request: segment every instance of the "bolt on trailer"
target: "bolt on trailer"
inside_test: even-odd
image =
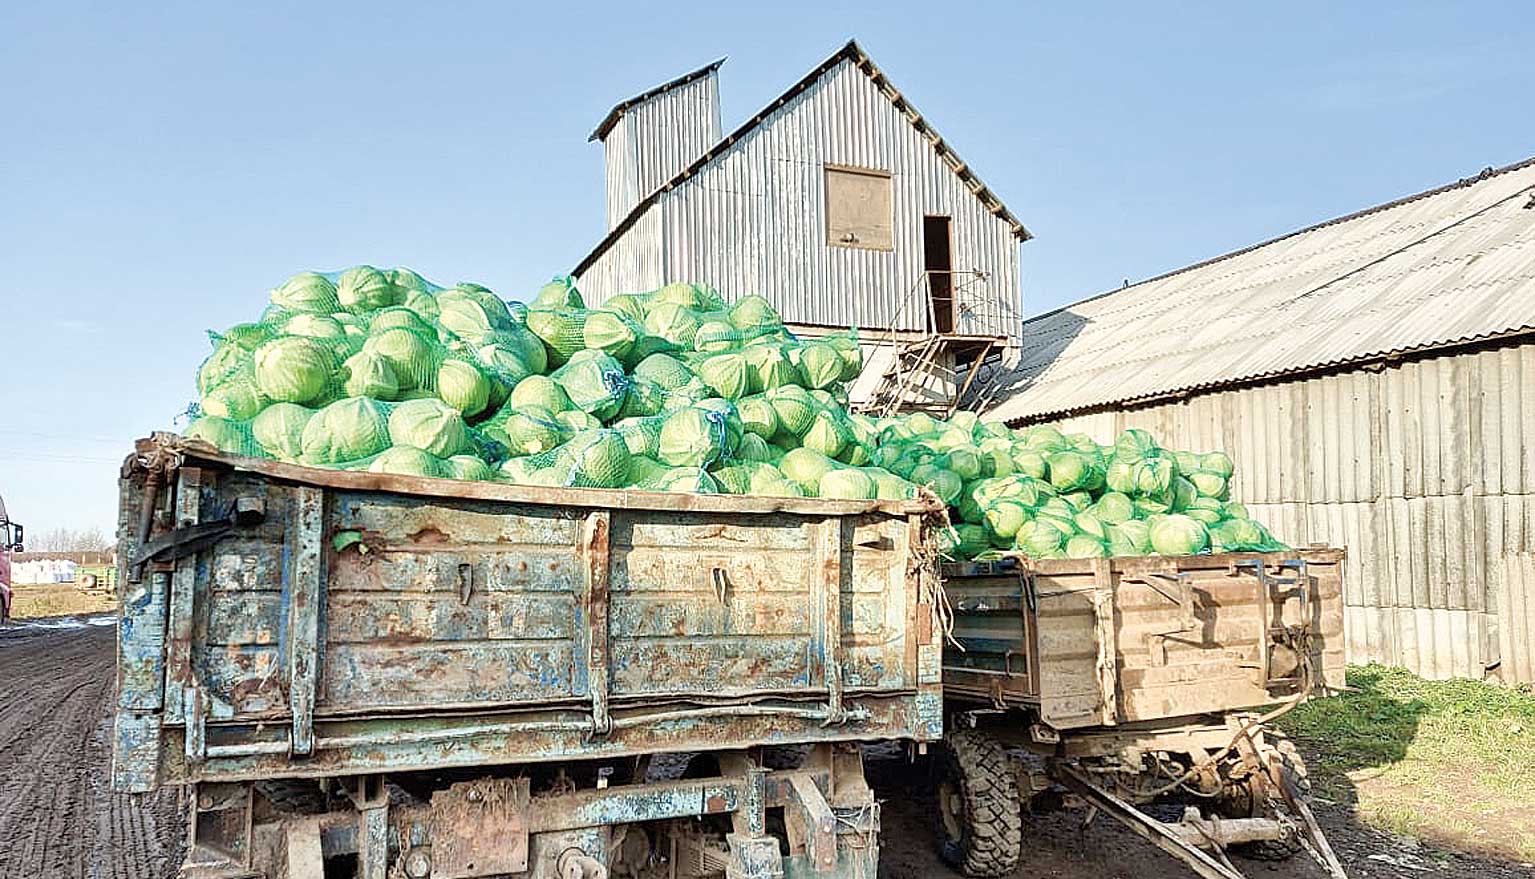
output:
[[[1342,549],[1316,548],[1282,552],[1060,560],[1013,558],[942,565],[945,592],[953,608],[953,643],[944,654],[944,686],[949,729],[938,776],[938,833],[944,860],[970,876],[1009,875],[1026,856],[1020,813],[1084,804],[1112,816],[1209,879],[1241,879],[1225,855],[1227,848],[1258,857],[1287,857],[1305,848],[1336,877],[1344,874],[1307,806],[1305,767],[1292,744],[1266,725],[1300,702],[1344,685]],[[1150,817],[1141,807],[1169,802],[1184,805],[1182,820],[1168,824]],[[1019,765],[1007,749],[1024,749],[1031,757]]]
[[[497,876],[599,879],[612,871],[635,877],[875,876],[879,809],[864,779],[858,741],[939,739],[942,732],[940,595],[933,530],[942,513],[935,503],[772,498],[522,486],[316,469],[226,455],[205,444],[159,434],[139,443],[121,478],[121,615],[113,781],[120,792],[183,784],[191,790],[185,876],[309,879],[335,875],[452,879]]]

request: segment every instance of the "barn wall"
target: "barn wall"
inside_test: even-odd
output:
[[[1295,545],[1316,542],[1346,547],[1346,629],[1350,662],[1377,661],[1405,667],[1428,678],[1481,677],[1488,667],[1509,680],[1535,682],[1535,572],[1528,554],[1535,552],[1535,344],[1522,344],[1270,385],[1201,394],[1178,402],[1053,421],[1064,430],[1084,431],[1103,443],[1126,427],[1146,428],[1172,448],[1228,451],[1237,466],[1231,492],[1282,539]]]
[[[644,198],[682,171],[721,139],[717,73],[711,72],[699,79],[667,90],[626,110],[604,137],[606,184],[607,229],[612,230]]]
[[[581,290],[595,303],[614,293],[651,289],[666,280],[702,280],[733,296],[759,292],[771,300],[791,323],[919,330],[926,328],[926,292],[921,288],[923,215],[951,216],[953,267],[983,272],[984,280],[958,277],[960,316],[956,332],[1018,337],[1021,311],[1017,242],[1007,222],[991,214],[928,142],[852,62],[844,60],[787,103],[693,177],[666,194],[580,277]],[[827,163],[889,170],[893,181],[894,249],[885,252],[827,245],[822,167]]]

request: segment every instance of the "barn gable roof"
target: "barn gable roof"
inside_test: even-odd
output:
[[[989,415],[1011,422],[1035,420],[1175,397],[1218,387],[1265,381],[1535,331],[1535,162],[1534,158],[1322,223],[1025,320],[1020,365],[1006,378]]]
[[[613,107],[589,137],[589,142],[602,140],[625,113],[634,107],[674,89],[681,87],[704,77],[717,70],[728,59],[723,57],[711,63],[662,84],[638,95],[620,102]]]
[[[1006,222],[1018,240],[1028,240],[1032,235],[883,74],[854,39],[849,42],[666,183],[640,201],[577,266],[572,273],[578,277],[589,268],[615,243],[666,193],[678,187],[730,150],[786,104],[813,85],[842,61],[851,61],[932,145],[952,171],[963,180],[973,195],[985,205],[990,213]],[[631,100],[637,103],[654,94],[648,93]],[[682,83],[663,85],[662,90]]]

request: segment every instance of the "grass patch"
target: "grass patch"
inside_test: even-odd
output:
[[[1443,847],[1524,860],[1535,858],[1535,692],[1478,681],[1427,681],[1400,669],[1374,665],[1349,668],[1346,682],[1356,691],[1303,705],[1281,720],[1280,726],[1317,756],[1312,778],[1319,794],[1354,805],[1362,821],[1381,829],[1418,838]]]
[[[103,590],[88,592],[67,584],[13,584],[12,618],[19,620],[85,614],[95,614],[116,611],[116,601]]]

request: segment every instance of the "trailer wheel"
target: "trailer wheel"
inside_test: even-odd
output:
[[[1234,853],[1251,860],[1276,862],[1288,860],[1303,850],[1303,844],[1298,829],[1281,840],[1268,840],[1234,845],[1230,848]],[[1310,784],[1309,773],[1303,758],[1292,741],[1275,736],[1274,744],[1282,775],[1287,784],[1292,785],[1299,796],[1309,798]]]
[[[978,731],[959,731],[947,737],[937,787],[938,807],[936,811],[941,858],[949,865],[971,877],[1001,877],[1012,873],[1020,863],[1022,842],[1021,807],[1016,777],[1009,758],[1000,743]]]

